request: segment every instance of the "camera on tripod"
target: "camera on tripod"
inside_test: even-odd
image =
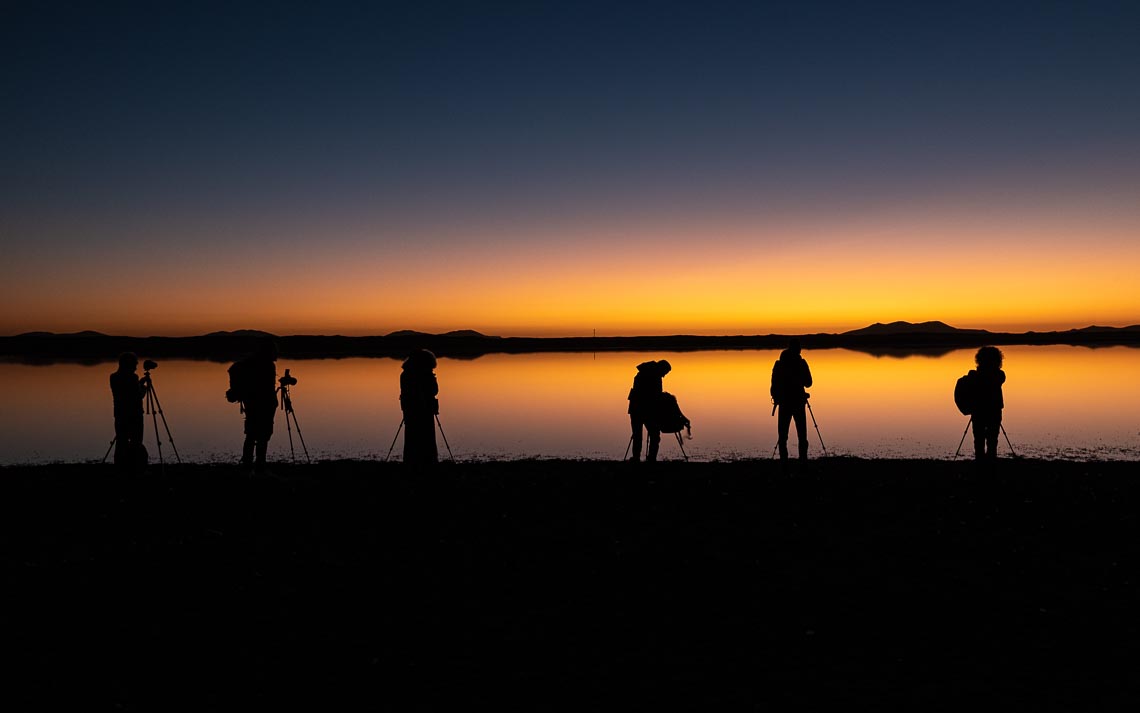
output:
[[[282,387],[287,387],[296,385],[298,382],[296,378],[290,375],[290,370],[286,369],[284,375],[278,381]]]
[[[154,360],[146,359],[143,364],[144,371],[148,371],[157,368],[158,364]]]

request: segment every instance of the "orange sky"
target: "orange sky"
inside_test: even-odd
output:
[[[258,328],[277,333],[379,334],[403,328],[434,332],[468,328],[499,335],[541,335],[701,333],[705,334],[840,331],[876,322],[941,320],[960,327],[1018,331],[1140,323],[1138,216],[1117,204],[1088,201],[1019,211],[986,211],[984,206],[936,206],[872,215],[849,214],[778,220],[738,214],[729,219],[697,216],[663,222],[641,217],[568,222],[545,228],[518,226],[509,231],[450,226],[396,240],[363,227],[303,226],[287,236],[287,250],[228,249],[223,241],[208,242],[190,230],[160,250],[141,251],[129,239],[100,253],[60,260],[53,255],[17,254],[11,276],[1,288],[5,305],[0,332],[93,330],[121,334],[189,335],[222,329]]]

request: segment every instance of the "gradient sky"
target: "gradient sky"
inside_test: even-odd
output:
[[[272,4],[40,2],[6,7],[0,25],[0,335],[36,330],[182,335],[224,329],[356,334],[469,328],[496,334],[760,333],[851,329],[876,321],[940,319],[960,327],[1044,329],[1140,321],[1140,3],[970,3],[512,3]]]

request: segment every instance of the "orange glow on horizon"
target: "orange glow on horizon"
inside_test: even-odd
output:
[[[124,254],[109,252],[77,265],[33,260],[1,288],[5,306],[0,332],[96,330],[116,334],[181,336],[220,330],[261,329],[279,334],[381,334],[400,329],[439,332],[464,328],[501,336],[607,335],[804,333],[856,329],[874,322],[940,320],[957,327],[1012,331],[1066,329],[1098,324],[1121,326],[1140,323],[1140,285],[1133,276],[1140,259],[1134,221],[1128,216],[1046,216],[1022,223],[1011,218],[953,219],[934,213],[887,220],[820,220],[778,224],[742,219],[661,225],[652,223],[552,227],[543,232],[502,236],[460,231],[420,247],[413,235],[394,253],[390,241],[370,243],[357,237],[345,248],[318,252],[269,252],[256,260],[226,261],[213,251],[179,248],[155,257],[163,266],[146,270],[123,268]]]

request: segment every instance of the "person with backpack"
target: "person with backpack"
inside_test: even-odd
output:
[[[791,421],[795,422],[798,440],[799,458],[801,465],[807,460],[808,444],[808,434],[806,428],[806,407],[808,396],[805,389],[812,386],[813,381],[809,366],[801,355],[801,346],[798,339],[792,339],[773,366],[771,378],[770,394],[773,400],[774,408],[778,408],[778,445],[782,468],[787,469],[788,453],[787,444]]]
[[[268,443],[272,435],[274,418],[278,406],[276,390],[277,386],[276,367],[278,352],[275,342],[270,337],[257,340],[251,354],[236,362],[229,368],[230,388],[226,393],[227,401],[240,403],[245,416],[244,430],[245,436],[241,462],[243,467],[263,471],[266,467],[266,458]]]
[[[631,429],[631,445],[632,451],[631,462],[639,462],[643,440],[643,428],[648,434],[648,447],[646,451],[646,462],[655,462],[659,451],[661,433],[657,417],[663,390],[663,379],[671,370],[671,364],[665,360],[643,362],[637,366],[637,372],[628,395],[629,406],[627,412],[630,417]]]
[[[124,470],[132,470],[146,465],[147,457],[143,441],[144,422],[142,401],[146,394],[146,380],[137,376],[138,358],[133,352],[123,352],[118,359],[118,369],[110,375],[110,386],[113,398],[115,441],[114,464]]]
[[[973,428],[975,460],[979,461],[996,459],[997,444],[1002,422],[1002,413],[1004,406],[1002,388],[1007,376],[1002,369],[1004,354],[995,346],[982,346],[975,354],[976,370],[972,370],[965,376],[969,381],[968,398]]]
[[[410,354],[403,364],[400,379],[400,402],[404,420],[405,434],[403,462],[415,468],[430,468],[438,464],[438,451],[435,437],[436,417],[439,412],[438,398],[438,381],[434,371],[437,365],[436,357],[430,350],[418,349]]]

